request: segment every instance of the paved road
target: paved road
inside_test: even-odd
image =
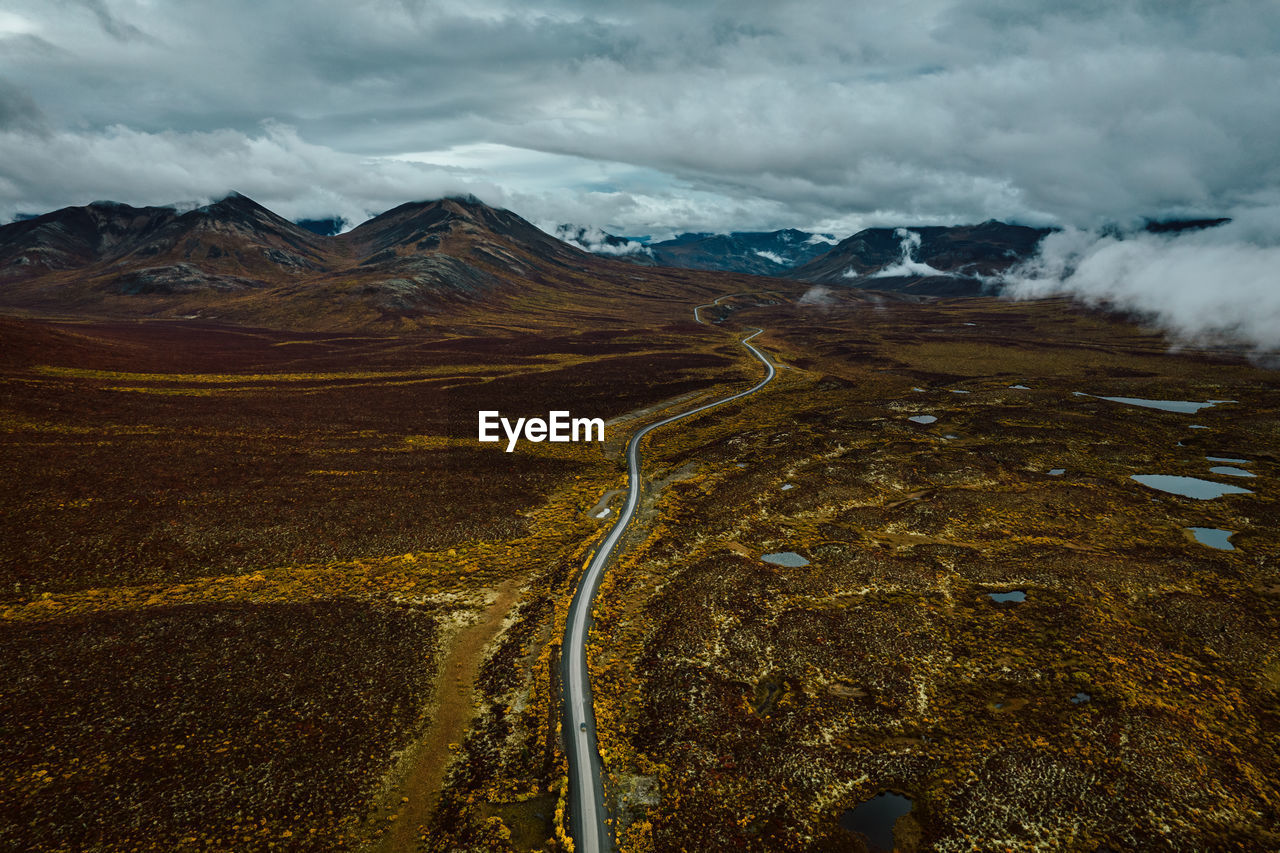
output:
[[[604,800],[601,769],[586,658],[586,647],[592,604],[606,565],[629,524],[639,501],[641,484],[639,446],[644,437],[655,429],[755,393],[773,380],[777,372],[770,360],[748,342],[763,331],[759,329],[740,342],[767,368],[766,377],[749,389],[646,426],[631,437],[627,447],[629,489],[626,502],[616,521],[589,564],[571,604],[562,649],[562,681],[565,693],[565,738],[569,764],[571,827],[576,853],[604,853],[614,849],[612,832],[606,821],[609,813]],[[695,319],[702,322],[695,307]]]
[[[778,291],[749,291],[723,295],[717,298],[711,303],[696,306],[693,309],[694,320],[699,323],[710,326],[700,316],[700,310],[704,308],[716,307],[722,300],[742,296],[754,296],[769,295],[777,297]]]

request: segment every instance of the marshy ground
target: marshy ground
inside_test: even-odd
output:
[[[924,307],[845,303],[807,314],[794,308],[742,309],[733,322],[765,326],[784,365],[783,382],[739,415],[702,419],[682,436],[654,437],[650,470],[697,465],[697,474],[671,487],[646,536],[611,576],[600,606],[593,660],[604,750],[621,798],[643,777],[662,793],[656,804],[627,810],[623,849],[861,850],[868,839],[840,825],[848,810],[887,791],[911,797],[913,810],[888,828],[901,850],[1079,849],[1264,849],[1277,845],[1280,596],[1277,375],[1229,357],[1168,353],[1160,339],[1066,306],[970,302]],[[1130,478],[1147,471],[1209,478],[1212,454],[1250,459],[1249,493],[1201,501],[1150,489]],[[1172,400],[1233,400],[1192,416],[1080,397],[1076,392]],[[1210,549],[1184,532],[1194,525],[1236,530],[1234,552]],[[786,568],[759,559],[775,551],[796,551],[808,564]]]
[[[911,799],[911,811],[887,827],[900,850],[1080,849],[1149,850],[1264,849],[1280,845],[1280,562],[1280,376],[1228,353],[1172,352],[1157,334],[1062,303],[883,303],[852,295],[805,308],[776,297],[728,299],[705,314],[728,330],[755,325],[783,369],[767,391],[648,438],[642,516],[602,588],[591,654],[598,726],[623,850],[865,850],[848,811],[888,791]],[[493,407],[538,416],[553,407],[607,419],[749,385],[757,371],[726,331],[686,325],[582,334],[336,336],[139,324],[5,322],[3,532],[0,845],[39,849],[560,849],[564,818],[556,675],[564,615],[578,573],[611,519],[594,517],[623,482],[619,439],[657,411],[612,424],[606,447],[521,443],[514,454],[475,442],[475,410]],[[1147,488],[1133,474],[1171,474],[1233,483],[1251,491],[1203,501]],[[1102,396],[1231,401],[1188,415],[1105,401]],[[1247,460],[1252,479],[1212,474],[1210,456]],[[1233,530],[1230,552],[1196,542],[1191,527]],[[806,565],[772,565],[760,556],[795,551]]]
[[[598,522],[584,513],[617,477],[617,466],[600,445],[522,444],[520,454],[475,442],[475,411],[493,404],[525,416],[565,407],[609,418],[739,376],[730,341],[685,330],[639,329],[608,334],[432,336],[302,334],[183,323],[58,323],[6,320],[0,422],[6,487],[0,495],[0,725],[0,846],[34,850],[331,849],[384,842],[392,816],[413,818],[412,841],[433,810],[443,772],[492,684],[490,639],[510,633],[515,614],[543,613],[555,591],[534,581],[553,564],[563,589],[572,580],[561,555],[585,547]]]

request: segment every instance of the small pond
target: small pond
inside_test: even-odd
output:
[[[957,394],[970,394],[971,392],[967,390],[962,390],[952,389],[950,393]]]
[[[1224,463],[1243,464],[1252,464],[1251,460],[1234,457],[1212,456],[1206,456],[1205,459],[1209,461]]]
[[[912,800],[905,796],[891,792],[884,792],[843,813],[839,820],[840,826],[850,832],[863,835],[867,840],[867,846],[874,853],[891,853],[895,847],[893,829],[898,819],[910,812],[912,808]]]
[[[1085,692],[1077,692],[1069,701],[1074,704],[1081,704],[1089,702],[1092,698],[1091,695]]]
[[[1156,474],[1131,475],[1131,479],[1151,488],[1170,493],[1201,500],[1213,499],[1229,494],[1252,494],[1251,490],[1192,477]]]
[[[1066,468],[1056,468],[1048,470],[1048,474],[1051,476],[1061,476],[1066,472]]]
[[[988,597],[994,602],[999,603],[1023,603],[1026,599],[1026,592],[1022,590],[1011,590],[1013,591],[988,593]]]
[[[1029,387],[1021,384],[1017,384],[1008,386],[1010,389],[1019,390],[1031,390]]]
[[[1229,539],[1236,531],[1223,529],[1202,527],[1188,527],[1187,530],[1191,532],[1196,541],[1209,547],[1220,550],[1236,550]]]
[[[808,565],[809,561],[797,553],[788,551],[786,552],[778,552],[762,555],[761,559],[766,562],[773,564],[789,567],[800,567]]]
[[[795,488],[794,484],[790,483],[786,483],[781,486],[781,490],[785,491],[790,490]]]
[[[1237,467],[1224,465],[1210,467],[1211,473],[1236,477],[1240,477],[1251,478],[1257,476],[1251,472]]]
[[[918,415],[909,417],[908,420],[920,424],[931,424],[937,421],[937,417],[930,415]]]

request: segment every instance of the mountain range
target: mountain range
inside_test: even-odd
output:
[[[562,239],[585,250],[642,264],[692,269],[728,271],[868,289],[938,296],[970,296],[982,292],[988,278],[1031,256],[1049,229],[1032,228],[990,220],[979,225],[865,229],[839,242],[829,236],[790,229],[768,232],[686,233],[669,240],[653,243],[612,235],[600,230],[562,225],[557,233]]]
[[[681,271],[656,269],[639,276],[636,266],[597,257],[558,240],[516,215],[465,197],[403,204],[337,236],[324,236],[283,218],[244,196],[234,193],[219,201],[184,213],[168,207],[136,207],[107,201],[69,208],[0,226],[0,308],[18,312],[59,315],[220,319],[290,328],[350,328],[383,324],[418,325],[486,316],[566,315],[565,304],[603,307],[621,295],[632,297],[629,311],[655,310],[667,314],[724,286]]]
[[[619,237],[594,228],[562,224],[557,231],[558,237],[587,251],[621,258],[640,264],[702,270],[735,272],[757,275],[780,276],[790,269],[820,256],[837,241],[830,236],[789,229],[766,232],[732,232],[727,234],[704,232],[683,233],[665,241],[651,242],[644,238]]]
[[[788,277],[804,281],[852,286],[868,289],[938,296],[970,296],[982,293],[987,279],[1034,255],[1040,240],[1050,233],[1050,229],[1013,225],[991,220],[974,226],[931,226],[912,228],[872,228],[861,231],[842,241],[822,255],[789,271]]]
[[[797,230],[686,234],[657,243],[611,235],[597,229],[562,227],[554,237],[514,214],[466,197],[405,203],[339,235],[340,220],[289,221],[242,195],[236,194],[188,211],[102,202],[64,209],[0,226],[0,308],[44,314],[223,319],[307,328],[430,323],[496,309],[510,316],[563,312],[566,305],[608,302],[624,295],[667,314],[705,294],[759,285],[747,275],[923,295],[960,296],[981,292],[983,279],[1030,255],[1047,231],[990,221],[976,226],[866,229],[842,241]]]

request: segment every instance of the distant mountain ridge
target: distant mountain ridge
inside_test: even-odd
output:
[[[710,234],[688,233],[649,246],[657,262],[664,265],[693,269],[732,271],[760,275],[778,276],[823,254],[834,241],[831,237],[793,229],[786,229],[770,232],[732,232],[728,234]]]
[[[822,255],[785,273],[786,277],[798,280],[876,290],[939,296],[967,296],[982,293],[984,278],[997,274],[1034,255],[1040,242],[1053,229],[1028,227],[990,220],[973,226],[930,226],[910,228],[869,228],[850,236]]]
[[[0,227],[0,280],[25,278],[52,271],[79,270],[101,280],[102,286],[129,292],[204,286],[220,278],[225,289],[253,285],[261,276],[284,272],[293,275],[322,271],[326,250],[320,238],[235,192],[220,201],[182,213],[167,207],[136,208],[115,202],[95,202],[83,207],[72,207]]]
[[[567,305],[610,309],[608,300],[626,296],[632,309],[684,315],[682,303],[715,291],[715,284],[660,272],[636,282],[633,266],[604,260],[561,242],[511,212],[490,207],[470,197],[402,204],[338,236],[323,236],[279,216],[246,197],[236,194],[184,213],[169,207],[138,207],[104,201],[65,209],[0,226],[0,309],[46,314],[101,317],[177,317],[228,320],[288,328],[354,328],[390,323],[422,324],[466,316],[514,317],[559,315]]]
[[[98,201],[82,207],[70,207],[42,215],[25,215],[9,225],[0,227],[0,272],[6,275],[45,270],[77,268],[128,249],[176,217],[176,211],[166,207],[137,208],[113,202]]]
[[[649,266],[656,265],[653,254],[648,245],[648,238],[635,238],[615,236],[593,226],[577,226],[570,224],[562,224],[557,227],[555,235],[560,240],[585,251],[602,256],[621,258],[631,262]]]
[[[828,236],[791,229],[769,232],[690,232],[659,242],[615,236],[595,227],[561,226],[557,235],[581,249],[649,266],[746,273],[862,289],[947,297],[979,295],[989,288],[992,278],[1035,255],[1043,238],[1056,229],[1006,223],[993,219],[976,225],[867,228],[839,242]],[[1171,235],[1220,226],[1232,220],[1221,218],[1147,220],[1142,231]],[[1127,232],[1116,226],[1107,230],[1119,235]]]
[[[557,236],[585,250],[598,254],[619,257],[636,263],[686,269],[733,272],[757,275],[777,276],[820,255],[836,241],[830,236],[790,229],[764,232],[686,232],[667,240],[652,242],[642,239],[615,236],[596,228],[563,224],[557,231]]]
[[[984,279],[1034,255],[1040,240],[1052,230],[990,221],[976,225],[865,229],[841,241],[825,235],[791,229],[769,232],[685,233],[661,242],[643,242],[584,227],[562,226],[558,235],[583,249],[646,265],[770,276],[871,290],[896,291],[932,296],[967,296],[982,293]]]

